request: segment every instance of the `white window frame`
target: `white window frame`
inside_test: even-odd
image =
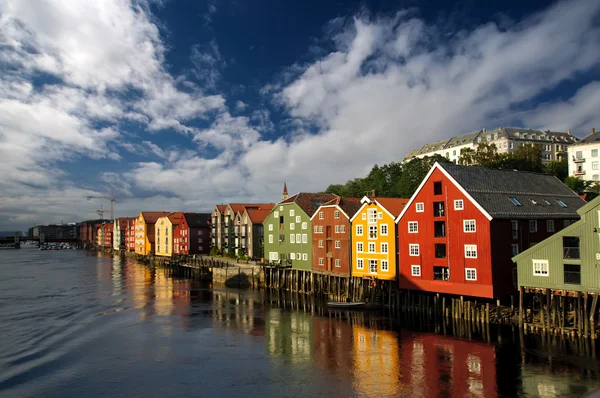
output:
[[[274,235],[270,234],[268,240],[270,244],[273,244],[273,236]]]
[[[340,233],[344,233],[346,232],[345,225],[341,225],[340,228]]]
[[[477,279],[477,270],[474,268],[465,268],[465,280],[470,281],[476,281]]]
[[[279,212],[277,211],[274,212],[274,217],[278,219],[279,217]]]
[[[334,213],[334,217],[335,219],[339,219],[340,217],[340,212],[339,210],[335,210]]]
[[[341,249],[341,241],[337,240],[335,242],[334,248],[335,246],[335,249]]]
[[[465,258],[475,259],[478,258],[477,255],[477,245],[471,244],[465,244],[464,247],[464,252]]]
[[[356,225],[356,235],[359,236],[363,236],[363,225],[359,224],[360,225]]]
[[[339,259],[335,259],[335,267],[341,267],[341,260]]]
[[[365,252],[362,250],[364,250],[364,246],[363,242],[357,242],[356,245],[357,253],[361,253]]]
[[[323,233],[323,227],[321,224],[318,228],[318,233]]]
[[[416,221],[409,221],[408,224],[408,233],[418,233],[418,222]]]
[[[592,170],[598,170],[599,168],[599,162],[597,161],[593,161],[592,164]]]
[[[378,212],[377,216],[379,220],[380,219],[383,219],[383,212]]]
[[[290,243],[295,243],[295,234],[290,234]]]
[[[377,261],[376,259],[369,259],[369,268],[368,272],[373,274],[377,273],[378,268]],[[375,271],[372,271],[371,268],[373,261],[375,265]]]
[[[362,215],[362,220],[366,220],[367,218],[367,216],[365,212],[363,212]]]
[[[308,256],[307,253],[302,253],[302,259],[303,261],[307,261],[308,260]]]
[[[529,232],[532,233],[537,233],[538,230],[537,225],[537,220],[529,220]]]
[[[424,212],[424,204],[423,202],[419,202],[415,204],[415,211],[418,213]]]
[[[357,259],[356,268],[359,270],[364,270],[364,260],[362,259]]]
[[[375,253],[376,251],[376,247],[375,242],[369,242],[368,245],[368,252],[371,253]]]
[[[324,258],[319,258],[319,264],[320,266],[324,266],[325,265]]]
[[[292,217],[294,217],[295,213],[294,209],[290,209],[289,211],[289,215]]]
[[[533,275],[536,276],[549,277],[549,262],[548,260],[540,259],[532,259],[532,261]]]
[[[290,253],[290,258],[291,260],[295,260],[296,258],[296,257],[295,253]]]
[[[368,227],[369,229],[369,233],[368,238],[371,239],[377,239],[378,231],[377,225],[369,225]]]
[[[512,256],[515,256],[519,254],[519,245],[517,244],[512,244],[511,246],[511,250]]]
[[[464,210],[464,201],[461,199],[457,200],[454,200],[454,210],[460,211]]]
[[[388,236],[388,224],[381,224],[380,227],[380,232],[381,236]]]
[[[301,234],[296,234],[296,243],[300,243],[301,241]]]
[[[273,231],[273,224],[269,224],[268,227],[268,231]]]
[[[296,223],[300,223],[301,221],[301,216],[296,216]]]
[[[371,224],[376,224],[377,222],[377,209],[368,209],[368,223]]]
[[[421,266],[419,265],[411,265],[411,276],[421,276]]]
[[[302,222],[301,227],[302,230],[307,230],[307,222]]]
[[[308,243],[308,235],[306,234],[302,234],[302,243],[304,244]]]
[[[318,246],[319,248],[323,248],[324,246],[324,240],[318,240]]]
[[[319,219],[324,219],[324,212],[322,211],[320,212],[319,213]]]
[[[340,226],[339,225],[335,225],[335,233],[340,233],[340,228],[339,228]]]
[[[382,242],[380,245],[381,254],[382,253],[388,253],[389,246],[387,242]],[[384,249],[385,247],[385,251]]]
[[[409,244],[409,255],[412,256],[418,257],[420,254],[419,244]]]
[[[554,220],[546,220],[546,224],[547,232],[555,232],[555,225]]]
[[[384,272],[389,272],[389,264],[388,260],[381,260],[381,271]]]
[[[318,226],[315,225],[314,228],[314,233],[318,233]]]
[[[463,220],[463,232],[468,233],[475,233],[476,231],[476,220]]]
[[[296,229],[295,228],[295,224],[294,223],[290,223],[289,225],[289,229],[292,230]]]

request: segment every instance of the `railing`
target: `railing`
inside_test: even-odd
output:
[[[563,258],[566,259],[580,259],[580,248],[578,247],[563,247]]]
[[[585,158],[583,157],[573,157],[573,161],[576,163],[578,163],[585,162]]]
[[[574,171],[574,174],[577,175],[585,175],[586,173],[586,171],[584,170],[578,170]]]

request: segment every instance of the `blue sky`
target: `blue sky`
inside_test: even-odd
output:
[[[123,0],[0,0],[0,212],[0,230],[21,229],[39,223],[71,221],[95,217],[95,210],[108,201],[85,199],[87,195],[103,195],[109,192],[135,197],[117,201],[116,216],[131,216],[142,210],[209,211],[217,203],[279,200],[284,179],[291,191],[317,191],[367,173],[373,165],[399,161],[409,151],[431,141],[476,130],[510,126],[550,129],[585,136],[592,127],[600,127],[600,3],[586,0],[565,2],[521,1],[460,2],[432,1],[361,1]]]

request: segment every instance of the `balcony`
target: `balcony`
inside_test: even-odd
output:
[[[575,170],[574,175],[584,175],[586,174],[585,170]]]
[[[572,157],[573,162],[576,163],[581,163],[585,162],[585,158],[583,157]]]

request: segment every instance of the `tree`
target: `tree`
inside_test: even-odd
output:
[[[568,162],[566,157],[564,157],[560,160],[557,160],[549,162],[546,167],[546,173],[552,175],[556,177],[560,180],[564,182],[568,175]]]
[[[474,159],[475,151],[471,148],[462,148],[460,151],[460,155],[458,160],[458,164],[463,165],[470,165],[474,164]]]
[[[497,147],[494,143],[490,144],[486,143],[480,143],[477,148],[473,156],[472,161],[477,165],[483,167],[488,167],[493,168],[497,167],[502,157],[498,154]]]
[[[572,190],[578,194],[583,194],[587,189],[590,186],[591,182],[588,182],[581,179],[577,177],[571,176],[567,176],[564,182],[571,190]]]
[[[509,154],[509,158],[512,158],[517,166],[516,169],[522,171],[526,171],[543,172],[544,170],[542,159],[542,149],[540,145],[536,144],[523,144],[516,149],[513,153]]]

